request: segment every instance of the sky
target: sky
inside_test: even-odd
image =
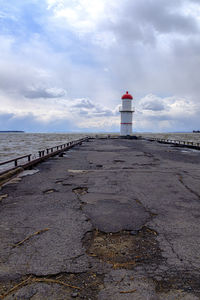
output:
[[[27,132],[119,132],[120,126],[120,118],[119,107],[121,103],[121,97],[127,90],[132,94],[135,112],[133,116],[133,132],[157,132],[190,131],[200,129],[200,0],[56,0],[0,0],[0,130],[23,130]]]

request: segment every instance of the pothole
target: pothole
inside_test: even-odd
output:
[[[63,152],[58,155],[60,157],[64,157],[66,154],[66,152]]]
[[[1,195],[0,196],[0,201],[8,197],[8,194],[3,194]]]
[[[55,189],[48,189],[42,192],[45,194],[48,194],[56,192],[59,192]]]
[[[86,194],[88,192],[88,188],[86,187],[75,187],[77,188],[73,188],[72,190],[75,194],[82,195]]]
[[[56,180],[55,183],[58,184],[62,184],[63,180]]]
[[[96,167],[98,168],[102,168],[104,166],[101,164],[97,164]]]
[[[100,259],[113,265],[113,268],[118,269],[118,268],[133,269],[135,265],[142,264],[148,264],[153,263],[159,264],[161,260],[163,260],[162,254],[156,239],[157,234],[156,231],[144,226],[141,230],[137,231],[124,231],[116,233],[105,233],[97,231],[97,230],[91,233],[86,234],[84,240],[84,244],[87,249],[87,254],[91,256],[96,257]]]

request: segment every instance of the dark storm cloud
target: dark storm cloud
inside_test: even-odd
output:
[[[121,9],[118,13],[118,20],[112,21],[108,20],[104,22],[105,29],[113,31],[117,38],[124,42],[133,43],[140,42],[152,44],[154,45],[159,34],[180,34],[185,36],[197,33],[199,32],[199,27],[197,21],[190,15],[185,15],[181,9],[184,3],[189,1],[176,0],[178,1],[170,0],[169,1],[163,0],[142,0],[138,1],[127,1],[122,5]],[[123,43],[121,45],[123,48]]]
[[[195,3],[200,5],[200,1],[174,0],[165,1],[165,0],[142,0],[138,1],[125,1],[118,12],[118,16],[114,21],[105,21],[107,30],[110,30],[116,37],[116,44],[111,49],[110,53],[106,55],[108,69],[111,70],[110,75],[116,79],[115,84],[115,88],[126,86],[134,94],[136,106],[140,99],[149,94],[167,96],[184,97],[189,99],[192,108],[194,104],[199,102],[200,86],[199,81],[200,59],[199,61],[200,45],[200,25],[198,20],[195,16],[195,7],[188,6]],[[143,103],[142,109],[148,112],[157,111],[168,110],[168,106],[154,99],[147,103]],[[175,121],[176,117],[171,111],[171,116]],[[182,117],[184,121],[183,113]]]
[[[168,57],[168,67],[166,64],[166,69],[168,72],[168,83],[167,83],[168,89],[170,88],[172,93],[190,97],[194,102],[199,102],[200,85],[199,82],[200,58],[199,60],[200,46],[200,42],[199,38],[195,37],[196,38],[190,38],[186,40],[182,40],[178,38],[173,41],[173,45],[171,47],[171,54],[170,61]],[[168,86],[169,82],[171,86]]]
[[[175,32],[184,34],[184,35],[196,32],[198,31],[198,27],[197,23],[191,16],[183,15],[181,12],[181,7],[184,1],[176,0],[177,1],[171,0],[166,1],[164,0],[142,0],[136,2],[136,5],[131,5],[129,10],[130,14],[132,13],[140,23],[152,26],[159,33],[168,33]]]

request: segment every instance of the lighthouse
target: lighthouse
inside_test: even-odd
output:
[[[131,94],[130,95],[128,91],[122,97],[122,106],[120,107],[121,119],[121,124],[120,135],[123,136],[132,135],[132,115],[134,111],[134,110],[132,107],[132,100],[133,98]]]

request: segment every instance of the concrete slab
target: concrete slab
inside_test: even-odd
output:
[[[3,299],[70,299],[74,297],[78,299],[161,299],[199,299],[200,265],[200,234],[199,212],[200,206],[200,159],[199,152],[184,151],[167,145],[139,140],[107,139],[94,139],[76,147],[65,156],[52,159],[38,166],[39,172],[15,180],[3,187],[0,193],[0,293]],[[34,279],[41,278],[43,282],[30,281],[23,283],[30,275]],[[81,290],[63,285],[63,282],[76,284]],[[52,279],[51,284],[45,279]],[[56,285],[56,280],[62,281]]]
[[[119,201],[112,199],[105,199],[98,202],[94,204],[89,204],[85,206],[84,211],[90,219],[92,223],[94,228],[96,228],[101,231],[106,232],[118,232],[122,230],[139,230],[146,223],[149,218],[149,214],[145,210],[145,209],[135,202],[125,203],[120,203]]]

